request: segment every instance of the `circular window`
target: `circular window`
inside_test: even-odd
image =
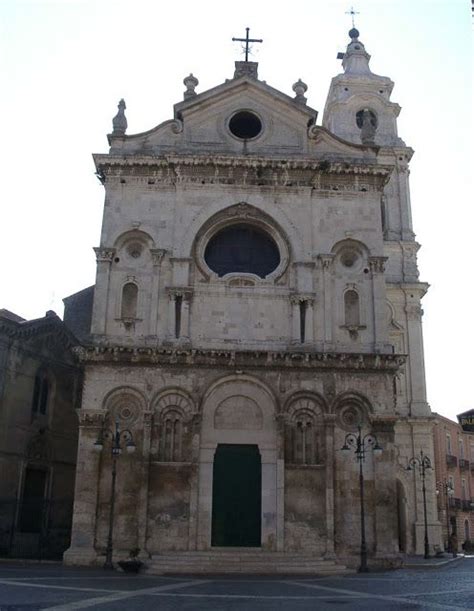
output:
[[[264,278],[278,267],[280,260],[279,250],[273,239],[264,231],[248,224],[236,224],[221,230],[210,239],[205,250],[204,259],[209,268],[221,277],[229,273],[251,273]]]
[[[234,136],[240,139],[251,139],[256,137],[262,132],[262,125],[261,121],[257,115],[249,111],[240,111],[232,116],[229,122],[229,129]]]
[[[356,113],[356,123],[358,128],[361,129],[363,125],[364,119],[364,110],[361,110]],[[370,123],[373,128],[377,128],[378,123],[376,114],[371,110],[367,110],[370,119]]]
[[[345,249],[341,254],[341,262],[343,266],[347,268],[351,268],[355,265],[358,260],[358,254],[355,250],[351,249]]]

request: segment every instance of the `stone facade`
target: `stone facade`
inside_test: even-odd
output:
[[[423,551],[423,510],[420,486],[406,470],[408,458],[421,449],[432,455],[432,418],[426,401],[420,303],[428,285],[419,281],[410,211],[408,168],[412,152],[395,133],[399,107],[389,100],[393,82],[369,72],[368,55],[353,29],[341,73],[331,85],[321,127],[316,125],[317,112],[305,104],[306,84],[296,82],[294,99],[258,80],[256,63],[237,62],[234,78],[208,91],[196,94],[197,78],[187,76],[184,100],[174,106],[174,118],[142,134],[126,135],[125,103],[121,100],[110,139],[110,153],[94,155],[98,175],[105,188],[105,207],[100,246],[96,248],[97,272],[90,342],[78,351],[85,369],[72,546],[64,557],[69,564],[102,562],[107,540],[110,499],[110,444],[99,454],[94,453],[95,441],[114,421],[132,434],[137,452],[118,458],[114,537],[114,558],[137,546],[145,559],[158,554],[212,550],[218,516],[215,509],[217,451],[229,446],[258,448],[261,483],[259,526],[261,549],[269,553],[305,554],[356,565],[360,543],[359,482],[356,458],[339,452],[349,432],[375,433],[383,451],[378,459],[369,450],[364,464],[367,538],[371,562],[396,563],[401,552]],[[439,545],[434,479],[430,473],[427,480],[430,541]]]
[[[0,310],[0,555],[61,558],[63,551],[69,546],[74,488],[74,481],[78,434],[77,409],[80,405],[82,378],[81,369],[71,349],[78,341],[54,312],[48,312],[45,317],[28,321],[6,310]]]

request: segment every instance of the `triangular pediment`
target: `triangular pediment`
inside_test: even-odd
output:
[[[377,149],[344,141],[321,127],[316,126],[317,111],[298,99],[291,97],[255,78],[245,75],[233,79],[199,94],[193,95],[174,106],[174,118],[163,123],[148,131],[139,134],[116,137],[111,137],[111,153],[122,155],[166,155],[171,153],[181,155],[219,155],[291,158],[301,158],[326,156],[337,160],[347,157],[368,160],[375,160]],[[250,137],[237,135],[232,128],[233,118],[247,112],[261,125],[257,134]]]

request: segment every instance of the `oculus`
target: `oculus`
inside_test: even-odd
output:
[[[258,116],[252,112],[248,111],[239,111],[232,116],[229,122],[229,130],[237,138],[244,140],[255,138],[262,132],[262,123]]]
[[[204,258],[207,266],[220,277],[230,273],[245,273],[254,274],[260,278],[264,278],[278,267],[280,260],[279,250],[273,239],[264,231],[249,224],[242,223],[229,226],[216,233],[209,241],[205,249]]]

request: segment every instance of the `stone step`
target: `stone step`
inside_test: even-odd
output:
[[[341,565],[337,564],[334,560],[326,560],[320,557],[307,554],[302,554],[278,552],[267,552],[259,550],[243,550],[228,551],[212,550],[208,552],[195,551],[171,552],[153,555],[151,560],[147,562],[146,572],[150,574],[191,574],[195,573],[204,574],[281,574],[343,575],[354,572]]]

